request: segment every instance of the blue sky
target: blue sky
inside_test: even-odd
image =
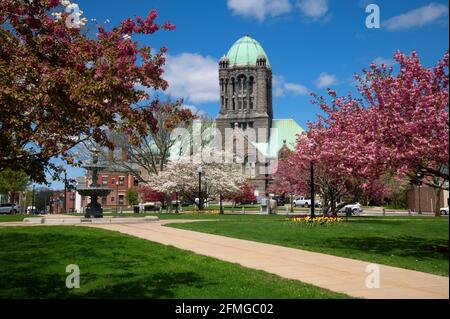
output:
[[[364,0],[157,0],[152,1],[146,0],[111,1],[105,0],[77,0],[78,5],[88,19],[95,18],[100,22],[109,19],[111,27],[127,17],[144,16],[154,7],[158,12],[160,22],[169,21],[176,25],[176,30],[137,38],[142,43],[157,48],[163,45],[169,47],[165,77],[169,82],[168,94],[175,98],[183,97],[186,105],[194,107],[215,117],[218,110],[217,62],[228,50],[237,39],[246,34],[259,41],[265,50],[271,62],[274,78],[273,106],[275,118],[294,118],[301,126],[306,127],[306,121],[313,121],[319,110],[310,103],[309,91],[324,95],[327,87],[333,88],[342,96],[353,89],[353,74],[368,66],[372,61],[391,63],[393,54],[397,49],[408,53],[415,48],[425,65],[433,65],[448,49],[448,1],[402,0],[368,1]],[[365,22],[367,15],[364,8],[372,2],[380,7],[381,29],[367,29]],[[82,170],[69,168],[69,174],[71,178],[82,174]],[[60,187],[62,183],[53,183],[52,187]]]

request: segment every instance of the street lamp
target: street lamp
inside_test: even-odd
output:
[[[67,173],[66,169],[62,166],[60,166],[58,170],[59,173],[64,173],[64,206],[63,204],[64,209],[63,213],[66,213],[67,211],[66,203],[67,187]]]
[[[314,218],[315,216],[315,201],[314,182],[314,163],[312,159],[311,158],[310,164],[310,186],[311,206],[311,218]],[[310,143],[310,155],[312,158],[313,153],[313,149],[314,145],[313,143]]]
[[[32,200],[31,215],[35,214],[34,213],[35,197],[35,184],[33,184],[32,193]]]
[[[417,180],[418,193],[419,201],[418,214],[422,214],[421,205],[421,192],[422,178],[422,174],[420,173],[418,173],[416,174]]]
[[[118,212],[118,205],[119,197],[118,193],[119,185],[119,181],[116,181],[116,215]]]
[[[178,192],[175,192],[176,209],[176,211],[175,211],[177,215],[179,212],[179,207],[178,196]]]
[[[203,170],[202,166],[199,166],[197,169],[198,174],[199,178],[199,183],[198,194],[199,200],[198,207],[200,211],[203,209],[202,197],[201,190],[201,178]]]

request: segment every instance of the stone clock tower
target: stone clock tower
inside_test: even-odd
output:
[[[272,105],[272,72],[268,58],[264,50],[257,41],[248,36],[244,36],[234,43],[228,52],[226,56],[222,57],[219,63],[220,107],[219,115],[216,120],[216,124],[224,137],[224,128],[233,128],[237,124],[240,128],[244,130],[248,128],[265,128],[268,136],[270,129],[273,116]]]
[[[226,55],[220,59],[219,64],[220,110],[216,122],[216,126],[220,131],[224,141],[226,136],[225,131],[228,128],[232,129],[238,127],[244,132],[251,128],[255,130],[256,134],[254,142],[261,143],[268,143],[270,136],[270,129],[272,125],[273,114],[272,105],[272,70],[267,56],[264,50],[257,41],[248,36],[244,36],[235,42]],[[268,175],[263,173],[261,169],[265,164],[255,161],[250,163],[245,155],[244,168],[254,187],[261,192],[267,191]],[[237,152],[237,147],[243,147],[242,154],[246,153],[253,144],[246,142],[234,147],[234,152]]]

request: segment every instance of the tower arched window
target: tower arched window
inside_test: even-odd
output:
[[[246,84],[246,76],[242,74],[238,76],[238,82],[239,88],[238,86],[239,94],[245,94],[247,85]]]
[[[249,94],[253,94],[253,91],[254,79],[255,78],[251,77],[249,79],[249,86],[248,91],[249,89]]]

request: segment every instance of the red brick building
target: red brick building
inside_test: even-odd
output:
[[[107,170],[98,172],[98,179],[97,183],[102,187],[106,187],[112,190],[108,196],[99,198],[99,203],[101,203],[102,207],[107,210],[124,209],[130,209],[131,207],[126,199],[126,193],[128,189],[137,189],[138,185],[138,181],[135,177],[124,171],[118,170]],[[81,206],[84,207],[89,203],[89,198],[83,196],[81,200]],[[90,185],[92,181],[88,180],[88,185]]]
[[[74,191],[66,191],[66,196],[64,196],[64,190],[56,190],[53,195],[52,202],[51,200],[50,207],[50,213],[55,214],[71,213],[75,213],[76,197],[76,192]],[[64,198],[66,202],[66,211],[64,211]]]

